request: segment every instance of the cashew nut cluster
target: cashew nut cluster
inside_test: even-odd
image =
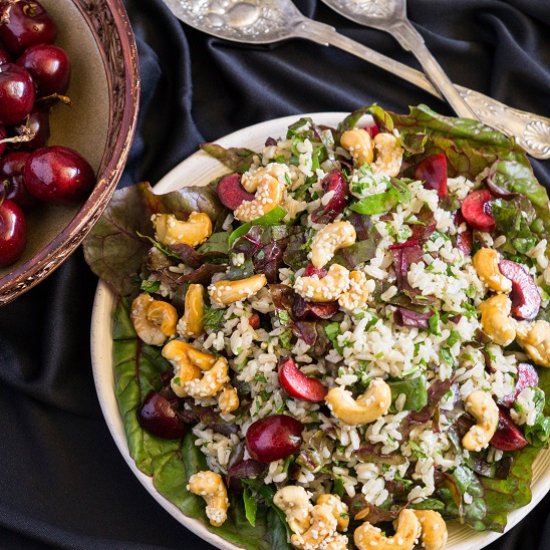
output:
[[[255,193],[254,199],[250,201],[245,201],[238,206],[234,211],[234,215],[237,220],[244,222],[252,221],[268,213],[281,203],[283,199],[286,182],[290,180],[290,172],[287,166],[279,163],[271,163],[264,167],[261,167],[251,172],[244,173],[241,180],[241,183],[245,190],[251,193]]]
[[[444,550],[448,536],[446,523],[438,512],[430,510],[414,510],[404,509],[400,513],[395,523],[396,531],[393,536],[387,537],[377,528],[366,522],[356,529],[354,536],[354,542],[359,550],[369,550],[373,548],[385,550],[411,550],[417,543],[417,539],[421,536],[422,545],[427,550]]]
[[[174,367],[175,375],[171,381],[171,387],[175,394],[180,397],[192,396],[198,399],[217,395],[229,380],[228,373],[227,361],[224,357],[217,358],[212,355],[197,349],[185,342],[178,340],[172,340],[164,346],[161,353]]]
[[[347,538],[337,532],[345,532],[348,528],[349,524],[348,507],[336,495],[320,495],[314,507],[310,501],[310,496],[304,488],[299,486],[287,486],[277,491],[273,500],[274,504],[284,512],[289,526],[292,532],[291,543],[297,548],[303,550],[347,550]]]
[[[513,342],[516,337],[516,329],[517,323],[511,316],[512,301],[506,294],[497,294],[484,301],[479,305],[479,309],[481,316],[481,325],[484,333],[497,344],[502,346],[506,346]]]
[[[329,223],[317,232],[312,241],[310,258],[313,265],[319,269],[325,266],[332,258],[337,250],[351,246],[356,242],[356,232],[354,226],[348,221],[340,221]]]
[[[500,254],[496,250],[489,248],[480,248],[472,258],[474,267],[480,279],[491,289],[497,292],[508,293],[512,290],[512,281],[506,277],[501,273],[499,268]]]
[[[204,329],[203,321],[204,319],[204,287],[200,284],[190,284],[185,296],[183,322],[180,332],[183,336],[198,337],[203,333]]]
[[[470,451],[478,452],[486,448],[497,429],[499,418],[499,410],[497,405],[489,393],[481,390],[477,390],[468,395],[465,401],[465,410],[476,419],[476,424],[472,426],[462,439],[462,446],[466,449]]]
[[[404,509],[400,512],[395,524],[395,534],[390,537],[388,537],[378,528],[366,521],[354,531],[354,540],[356,547],[360,550],[412,550],[421,533],[421,524],[414,511],[409,509]]]
[[[218,527],[222,525],[226,521],[229,504],[226,487],[220,475],[209,470],[199,472],[191,476],[187,485],[187,489],[194,494],[203,497],[206,503],[206,513],[211,525]]]
[[[156,300],[147,293],[142,293],[133,300],[131,307],[131,320],[137,334],[142,341],[150,345],[160,346],[169,338],[175,336],[176,332],[177,317],[178,317],[176,309],[170,304],[161,300]]]
[[[185,222],[177,219],[174,214],[154,214],[151,219],[155,230],[156,239],[162,244],[169,245],[185,244],[194,247],[198,246],[208,239],[213,233],[212,223],[208,215],[204,213],[192,212]]]
[[[531,323],[527,322],[523,322],[517,323],[517,341],[535,363],[544,367],[550,368],[550,322],[543,320],[538,320]]]
[[[234,281],[228,280],[220,280],[210,285],[208,289],[208,292],[213,303],[220,305],[225,306],[238,301],[244,300],[256,294],[267,284],[267,280],[264,274],[257,274],[244,279]]]
[[[397,137],[389,133],[379,133],[373,140],[365,130],[358,128],[354,128],[343,133],[340,140],[340,144],[350,153],[357,165],[370,164],[375,173],[383,172],[392,177],[398,176],[401,168],[403,156],[403,149],[400,145]]]
[[[366,305],[369,294],[369,286],[367,277],[363,272],[354,270],[350,272],[349,279],[349,289],[338,297],[338,302],[341,308],[347,311],[352,312]]]
[[[333,264],[330,267],[326,276],[320,279],[317,275],[297,277],[294,286],[295,292],[307,300],[314,302],[327,302],[336,300],[344,293],[348,291],[350,283],[349,272],[346,268],[338,264]]]
[[[332,411],[333,415],[346,424],[351,425],[358,425],[371,423],[387,413],[391,404],[391,390],[388,384],[381,379],[377,378],[371,381],[366,392],[355,400],[351,392],[341,387],[331,388],[324,399]]]

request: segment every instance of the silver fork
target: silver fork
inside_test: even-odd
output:
[[[414,27],[407,16],[407,5],[406,0],[321,0],[328,6],[345,17],[357,23],[388,32],[397,40],[404,49],[413,53],[421,65],[424,71],[432,83],[441,93],[459,116],[469,118],[477,118],[474,113],[426,46],[423,38]]]
[[[331,26],[306,18],[290,0],[164,0],[175,16],[188,25],[216,37],[241,43],[266,44],[293,38],[303,38],[326,46],[331,45],[348,52],[381,68],[438,97],[443,97],[422,72],[394,60],[340,34]],[[478,92],[456,85],[460,94],[481,122],[515,138],[517,142],[528,153],[538,159],[550,159],[550,119],[531,113],[512,108]]]

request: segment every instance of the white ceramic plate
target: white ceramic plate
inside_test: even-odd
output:
[[[99,400],[107,425],[122,455],[137,478],[160,505],[182,524],[200,537],[222,550],[237,550],[238,547],[209,532],[207,528],[197,520],[186,517],[180,510],[157,492],[150,478],[138,470],[129,454],[127,443],[115,396],[112,363],[112,341],[111,334],[114,297],[106,285],[100,282],[97,289],[93,311],[91,330],[91,350],[94,379]],[[213,179],[227,172],[220,163],[202,152],[197,152],[177,166],[155,186],[155,192],[164,193],[176,190],[184,186],[205,185]],[[261,123],[241,130],[216,141],[223,146],[242,146],[257,150],[262,148],[267,137],[277,138],[286,134],[286,128],[300,117],[295,115]],[[507,529],[512,527],[528,514],[550,489],[550,450],[542,450],[534,463],[533,496],[530,504],[509,514]],[[451,521],[449,528],[449,539],[446,550],[466,550],[481,549],[499,537],[499,533],[489,532],[479,533]],[[335,126],[347,113],[314,113],[303,116],[309,116],[318,123]]]

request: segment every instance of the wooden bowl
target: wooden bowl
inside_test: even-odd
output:
[[[44,279],[74,251],[101,215],[118,183],[127,159],[135,128],[139,101],[139,78],[137,49],[131,27],[122,0],[39,0],[55,20],[59,29],[57,44],[66,49],[72,61],[72,76],[68,94],[72,101],[72,106],[56,105],[52,112],[50,145],[63,145],[75,149],[87,159],[96,171],[97,183],[87,201],[74,206],[53,206],[42,204],[27,215],[28,241],[24,254],[18,262],[8,268],[0,269],[0,305],[9,302]]]

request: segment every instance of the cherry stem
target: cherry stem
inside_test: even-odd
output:
[[[55,93],[50,95],[42,97],[36,100],[36,103],[45,103],[48,105],[52,105],[58,102],[62,103],[69,106],[73,103],[69,96],[62,95],[62,94]]]
[[[27,120],[25,124],[17,127],[16,130],[21,133],[15,136],[3,138],[0,142],[0,144],[9,143],[17,144],[30,142],[35,138],[37,134],[36,130],[32,131],[29,125],[29,116],[27,116]]]

